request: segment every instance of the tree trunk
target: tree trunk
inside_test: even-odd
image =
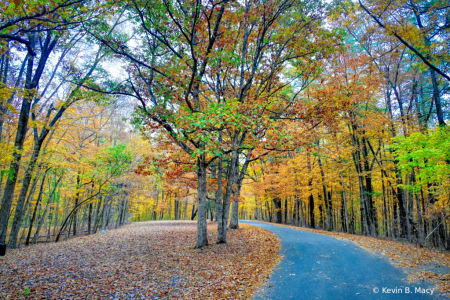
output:
[[[196,206],[194,202],[192,209],[191,216],[191,220],[194,220],[197,214],[197,210],[195,208]]]
[[[306,222],[305,217],[303,206],[303,201],[301,200],[297,200],[297,206],[301,207],[300,208],[301,218],[301,226],[304,227],[306,226]],[[298,219],[297,222],[299,225]]]
[[[239,157],[237,153],[236,156],[236,161],[235,172],[236,172],[234,180],[236,181],[236,189],[234,194],[236,198],[233,204],[232,214],[229,228],[232,229],[238,229],[239,227],[238,222],[239,218],[238,214],[239,210],[239,203],[241,190],[243,181],[247,172],[251,157],[252,149],[250,149],[247,153],[246,158],[241,170],[239,170]]]
[[[360,192],[360,197],[361,231],[362,234],[371,235],[371,231],[369,211],[368,202],[368,192],[364,184],[364,173],[363,168],[361,164],[361,153],[360,149],[362,149],[359,139],[356,133],[357,127],[353,122],[349,126],[349,130],[351,135],[353,148],[352,156],[353,160],[358,176],[358,180]]]
[[[110,199],[107,204],[108,209],[106,221],[105,226],[105,228],[107,228],[109,224],[111,217],[112,204],[114,200],[113,196],[112,198],[111,196]]]
[[[35,244],[36,244],[39,237],[39,233],[41,229],[48,212],[49,206],[51,199],[49,199],[45,207],[42,215],[37,224],[35,233],[33,239],[32,243]]]
[[[92,234],[91,233],[92,216],[93,208],[93,203],[91,203],[93,202],[89,203],[88,214],[88,223],[87,221],[88,229],[88,235]]]
[[[55,217],[53,229],[53,235],[56,235],[56,230],[58,223],[59,207],[59,195],[57,198],[57,205],[55,211]]]
[[[74,206],[75,208],[78,204],[80,195],[80,190],[79,192],[81,180],[80,174],[81,175],[80,170],[77,174],[76,183],[76,194],[74,200]],[[77,232],[77,210],[76,210],[73,215],[73,235],[76,236]]]
[[[332,222],[331,211],[330,202],[328,196],[327,188],[325,182],[325,176],[320,156],[320,151],[318,157],[318,162],[321,174],[322,180],[322,185],[324,198],[326,217],[326,230],[331,231],[333,230],[333,226]]]
[[[26,82],[25,86],[26,92],[22,102],[18,123],[14,146],[13,158],[11,162],[3,195],[2,204],[0,208],[0,245],[5,244],[6,240],[6,236],[11,207],[13,201],[14,191],[18,176],[22,154],[23,145],[25,140],[28,127],[29,114],[33,97],[33,89],[37,86],[32,83],[32,74],[34,61],[34,57],[30,56],[28,59],[28,63],[26,77]]]
[[[384,224],[385,236],[388,237],[389,235],[388,219],[387,212],[386,193],[385,188],[384,173],[382,170],[381,175],[382,188],[383,196],[383,214]]]
[[[398,202],[398,208],[400,215],[400,236],[403,238],[407,238],[407,231],[408,233],[407,225],[408,219],[407,221],[407,216],[405,202],[405,192],[402,188],[398,187],[397,190],[396,194]],[[394,160],[394,167],[395,165],[394,171],[396,175],[397,186],[398,185],[402,185],[403,181],[399,170],[397,169],[396,160]]]
[[[310,192],[309,199],[308,198],[309,211],[310,227],[314,229],[315,227],[314,208],[314,198],[312,192],[312,178],[311,178],[308,180],[308,184]],[[312,177],[311,153],[310,155],[310,152],[308,150],[307,155],[307,164],[308,172]]]
[[[174,200],[174,219],[177,220],[179,219],[178,212],[178,201],[175,197]]]
[[[99,223],[100,215],[100,211],[102,204],[103,198],[101,195],[99,198],[99,203],[98,201],[96,212],[94,224],[93,233],[95,234],[97,232]]]
[[[342,224],[345,224],[344,232],[348,232],[349,230],[349,220],[347,204],[346,189],[344,179],[341,171],[340,175],[342,191],[342,204],[344,215],[345,223]],[[342,167],[341,165],[341,169],[342,171]]]
[[[198,169],[197,173],[198,177],[198,209],[197,232],[197,240],[195,248],[201,248],[204,246],[208,245],[207,233],[206,210],[207,183],[207,169],[205,153],[202,153],[198,159],[198,164],[197,162]]]
[[[48,170],[44,173],[42,180],[40,187],[40,188],[37,201],[36,202],[32,217],[30,221],[30,223],[26,240],[25,245],[29,245],[32,229],[37,213],[40,202],[42,198],[43,189],[45,182],[46,177]]]
[[[285,198],[284,205],[285,203],[284,208],[284,224],[287,224],[288,222],[288,200],[286,199]]]
[[[32,177],[41,148],[44,139],[40,139],[37,137],[35,137],[35,143],[33,151],[24,177],[22,183],[21,189],[17,200],[11,231],[9,238],[8,246],[11,248],[17,248],[17,239],[19,231],[22,226],[24,214],[25,213],[24,208],[25,200],[31,183]]]
[[[216,219],[218,223],[218,235],[217,242],[218,244],[227,242],[226,239],[228,220],[230,205],[231,198],[233,191],[232,191],[236,173],[235,169],[236,165],[236,160],[238,159],[238,155],[237,151],[234,151],[230,162],[225,193],[225,197],[223,200],[222,197],[224,196],[216,194],[216,202],[218,203],[218,199],[222,199],[222,201],[219,205],[223,206],[218,211],[216,207]],[[223,169],[222,165],[222,161],[219,161],[219,170]],[[222,174],[222,170],[217,174]],[[220,184],[221,188],[222,186],[221,182]],[[221,178],[221,175],[218,176]],[[221,214],[221,217],[218,215]]]
[[[367,212],[366,212],[368,220],[368,224],[370,227],[370,235],[377,236],[378,232],[377,214],[373,199],[373,195],[372,174],[372,169],[369,165],[368,151],[366,143],[366,138],[362,137],[361,140],[362,146],[362,150],[361,152],[363,156],[364,160],[364,171],[366,198],[367,208]]]
[[[232,206],[230,224],[228,228],[229,229],[239,229],[238,221],[239,203],[239,195],[235,195],[236,199],[232,202]]]
[[[296,195],[295,197],[294,204],[293,221],[293,225],[298,226],[299,226],[299,205],[298,200]]]
[[[281,199],[277,198],[276,197],[273,201],[275,212],[275,218],[274,222],[277,223],[282,223],[282,218],[281,203]]]

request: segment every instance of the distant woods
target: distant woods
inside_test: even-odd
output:
[[[254,164],[246,182],[245,201],[240,213],[241,218],[252,218],[307,227],[398,239],[422,246],[450,249],[450,195],[449,190],[450,160],[450,137],[447,125],[449,113],[448,92],[448,47],[440,47],[441,42],[449,38],[449,5],[439,1],[403,1],[387,4],[376,1],[360,1],[358,5],[341,5],[334,18],[342,17],[336,22],[347,34],[347,44],[365,57],[376,82],[371,88],[361,76],[361,66],[353,70],[355,60],[346,58],[337,60],[339,67],[328,69],[328,73],[322,78],[330,78],[330,83],[320,88],[329,89],[339,85],[346,93],[339,95],[344,102],[354,98],[352,107],[340,115],[339,120],[328,124],[322,124],[302,137],[305,141],[304,145],[296,150],[269,156]],[[366,95],[347,88],[357,78],[363,89],[370,88],[372,95]],[[313,82],[308,89],[318,89]]]

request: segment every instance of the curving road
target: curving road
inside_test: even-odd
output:
[[[284,256],[282,261],[275,269],[269,281],[255,297],[255,299],[318,299],[322,300],[329,299],[435,299],[439,297],[438,291],[434,290],[432,285],[426,282],[418,283],[409,283],[406,279],[407,275],[403,270],[392,265],[387,258],[377,254],[369,252],[348,241],[340,240],[328,236],[300,230],[258,222],[240,220],[240,222],[264,228],[275,233],[280,238],[282,247],[280,254]]]

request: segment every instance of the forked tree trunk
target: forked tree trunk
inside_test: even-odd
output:
[[[221,207],[216,212],[216,219],[218,223],[218,235],[217,242],[218,244],[227,242],[226,238],[228,222],[228,218],[230,206],[231,197],[232,193],[232,186],[234,182],[234,178],[236,173],[234,169],[236,165],[235,161],[237,158],[237,151],[235,151],[231,159],[230,164],[230,169],[228,173],[227,183],[225,195],[225,198],[221,195],[216,194],[216,201]],[[222,174],[222,160],[219,161],[220,166],[219,169],[220,169],[219,174]],[[220,187],[222,187],[222,183],[220,183]],[[221,175],[218,177],[221,178]],[[222,199],[222,201],[219,200]]]

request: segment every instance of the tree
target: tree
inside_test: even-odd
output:
[[[297,62],[297,67],[303,67],[308,56],[323,54],[326,37],[335,42],[335,37],[317,29],[324,11],[311,9],[308,2],[284,1],[235,3],[231,2],[213,2],[205,4],[199,2],[194,6],[184,3],[156,2],[146,6],[137,1],[124,2],[137,20],[134,24],[136,33],[145,41],[138,49],[142,52],[131,51],[132,45],[127,45],[128,37],[109,39],[92,32],[103,44],[130,64],[129,79],[110,93],[131,95],[140,101],[140,107],[136,115],[142,130],[168,134],[171,140],[195,160],[198,179],[198,236],[196,248],[207,244],[205,211],[207,188],[207,170],[210,164],[224,155],[231,155],[223,205],[216,205],[219,235],[218,242],[226,242],[226,225],[239,154],[244,149],[249,147],[257,138],[246,141],[253,134],[261,135],[272,122],[269,117],[274,113],[269,109],[277,106],[273,103],[286,85],[279,78],[288,63]],[[277,26],[286,26],[283,30],[276,31]],[[300,18],[302,22],[294,22],[292,18]],[[313,43],[314,36],[322,41]],[[311,68],[307,73],[315,72],[316,68]],[[277,98],[281,101],[286,102],[286,98]],[[295,46],[303,42],[303,47]],[[264,16],[261,20],[255,16]]]
[[[434,103],[436,107],[439,125],[444,126],[445,124],[443,112],[441,104],[439,86],[436,73],[440,75],[450,82],[450,76],[447,75],[448,69],[448,56],[449,50],[447,46],[443,46],[441,41],[448,39],[450,31],[448,19],[449,9],[448,3],[444,1],[401,1],[398,3],[386,5],[373,1],[370,8],[359,0],[360,7],[388,34],[396,38],[412,52],[429,68],[433,86],[433,93]]]
[[[72,104],[81,99],[80,94],[80,90],[83,84],[90,79],[96,70],[99,63],[104,56],[103,49],[99,49],[84,74],[82,70],[75,70],[72,62],[72,67],[62,81],[49,96],[46,95],[53,80],[56,76],[58,69],[65,61],[65,57],[70,54],[75,44],[81,40],[84,34],[79,32],[65,32],[67,41],[63,41],[60,33],[48,28],[43,32],[47,33],[43,49],[41,46],[41,59],[32,81],[32,86],[25,87],[30,96],[24,98],[22,103],[21,116],[18,126],[17,132],[19,133],[27,129],[28,115],[30,111],[33,122],[34,146],[31,159],[30,159],[21,188],[16,207],[9,242],[10,248],[16,248],[18,233],[22,223],[24,214],[23,210],[26,196],[28,192],[36,163],[39,157],[42,145],[52,129],[66,111]],[[9,208],[11,204],[15,185],[17,177],[12,177],[6,184],[3,201],[6,205],[1,208],[0,213],[2,226],[6,231],[9,214]],[[45,69],[46,64],[51,52],[57,49],[61,54],[52,73],[42,91],[39,95],[35,95],[33,90],[38,91],[39,85],[39,81]],[[54,98],[62,84],[64,84],[68,76],[74,76],[75,85],[64,101],[58,103]],[[47,108],[45,119],[42,125],[42,129],[39,133],[37,126],[39,111],[41,112]],[[11,174],[17,174],[21,156],[16,153],[14,163],[10,169]],[[16,137],[16,147],[19,149],[23,148],[24,136]],[[61,43],[60,49],[55,48],[58,41]],[[34,58],[30,52],[26,55],[30,59]],[[46,100],[41,107],[38,106],[43,99]],[[1,242],[5,241],[6,236],[3,235]],[[29,65],[32,69],[32,59]],[[26,72],[32,72],[31,68]],[[53,111],[57,112],[52,116]]]

